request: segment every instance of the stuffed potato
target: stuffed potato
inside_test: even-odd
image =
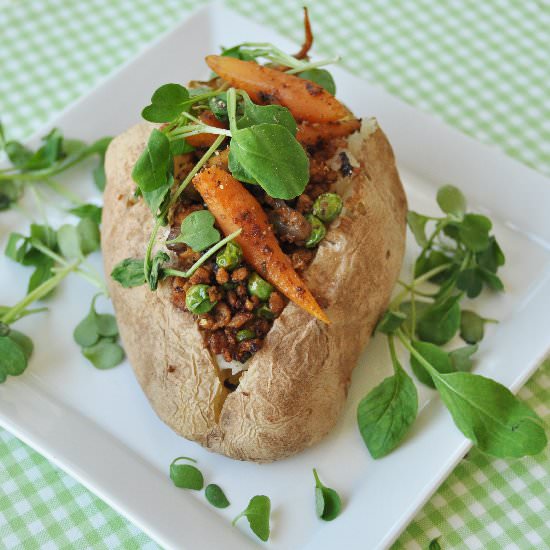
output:
[[[270,67],[247,67],[210,56],[209,63],[219,76],[213,86],[234,87],[256,105],[275,104],[286,106],[298,124],[294,139],[299,140],[308,162],[308,181],[301,193],[291,199],[276,198],[241,175],[229,158],[240,129],[221,117],[210,128],[230,129],[232,140],[224,139],[182,193],[173,192],[217,136],[206,132],[189,135],[186,142],[196,149],[174,156],[174,184],[167,196],[178,197],[166,209],[162,220],[137,193],[132,172],[156,127],[143,122],[114,139],[108,150],[105,164],[107,177],[102,235],[105,268],[125,350],[137,377],[154,410],[175,432],[216,452],[238,459],[262,462],[285,458],[319,441],[333,427],[344,404],[351,373],[378,320],[386,308],[401,265],[404,249],[407,205],[390,144],[374,118],[360,123],[330,94],[312,82]],[[155,292],[145,285],[124,288],[108,276],[127,258],[142,258],[155,224],[160,226],[151,250],[163,250],[169,257]],[[215,241],[215,232],[232,239],[194,269],[207,250],[183,238],[188,225],[206,210],[213,216],[214,225],[205,232]],[[204,122],[215,115],[205,108],[195,120]]]

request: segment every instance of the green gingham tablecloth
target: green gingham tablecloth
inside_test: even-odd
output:
[[[342,54],[342,64],[358,75],[375,82],[419,108],[430,112],[481,141],[494,144],[510,155],[544,173],[550,175],[550,3],[545,0],[439,1],[435,0],[385,1],[313,0],[309,3],[318,52]],[[0,117],[12,138],[25,138],[124,61],[142,51],[151,40],[177,23],[202,1],[178,0],[0,0]],[[510,461],[491,459],[474,450],[456,469],[404,532],[394,548],[425,548],[437,536],[442,548],[499,549],[550,548],[550,450],[536,457]],[[112,549],[159,548],[154,542],[82,486],[9,433],[0,429],[0,548],[35,549],[77,548]],[[301,0],[229,0],[228,5],[248,16],[273,27],[298,42],[302,42]],[[550,361],[545,363],[519,394],[546,420],[550,421]]]

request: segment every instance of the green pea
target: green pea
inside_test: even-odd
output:
[[[197,314],[207,313],[216,305],[217,301],[211,302],[208,293],[209,286],[205,284],[196,284],[189,288],[186,294],[186,305],[190,312]]]
[[[252,330],[248,329],[242,329],[244,330],[239,330],[236,334],[236,338],[238,342],[242,342],[242,341],[251,339],[256,337],[256,333]]]
[[[242,248],[236,243],[231,241],[216,255],[216,262],[219,267],[223,267],[227,270],[233,270],[239,265],[242,260]]]
[[[332,193],[322,193],[315,201],[313,205],[313,214],[322,221],[327,223],[333,221],[341,212],[343,203],[341,198],[338,194]]]
[[[220,93],[220,94],[210,98],[209,101],[209,106],[212,112],[216,117],[219,121],[225,122],[228,120],[227,105],[227,93],[225,92]]]
[[[271,294],[274,289],[272,285],[262,278],[255,272],[251,274],[248,280],[248,291],[250,295],[257,296],[260,300],[264,301],[268,300]]]
[[[276,317],[275,316],[273,312],[269,307],[267,304],[262,304],[256,311],[257,315],[264,318],[268,320],[272,320]]]
[[[312,229],[309,237],[306,241],[305,246],[308,248],[315,248],[326,235],[326,229],[324,225],[321,220],[317,217],[311,214],[308,215],[306,215],[306,219],[310,224]]]

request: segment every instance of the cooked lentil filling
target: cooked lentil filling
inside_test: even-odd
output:
[[[173,277],[172,300],[176,307],[187,311],[186,294],[193,285],[208,285],[208,299],[216,304],[209,312],[195,315],[205,344],[213,354],[220,355],[227,361],[235,360],[243,363],[259,350],[275,319],[280,316],[288,301],[283,295],[274,289],[267,295],[260,297],[251,290],[254,277],[259,277],[244,259],[229,268],[220,266],[214,255],[188,279]],[[310,180],[303,194],[291,201],[270,198],[259,186],[244,184],[263,206],[278,238],[282,249],[291,259],[294,269],[300,274],[304,272],[313,260],[317,247],[308,242],[312,233],[312,226],[307,218],[312,210],[315,199],[327,191],[340,175],[349,176],[354,172],[346,153],[339,153],[340,168],[336,171],[326,164],[347,141],[344,137],[305,148],[310,160]],[[169,240],[178,236],[182,220],[192,212],[206,208],[197,192],[190,185],[180,199],[172,214]],[[176,254],[177,260],[176,269],[187,270],[201,255],[182,243],[167,245]],[[193,152],[176,158],[175,174],[177,181],[181,181],[205,151],[198,149]],[[227,169],[228,148],[221,148],[208,163]]]

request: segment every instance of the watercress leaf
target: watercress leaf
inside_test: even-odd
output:
[[[332,521],[340,514],[342,503],[339,495],[334,489],[326,487],[320,480],[315,468],[314,467],[313,472],[315,480],[315,491],[316,513],[319,518],[325,521]]]
[[[97,314],[92,306],[88,314],[75,328],[73,332],[73,338],[78,345],[84,348],[92,346],[99,341],[100,337],[98,326]]]
[[[59,129],[55,128],[42,138],[43,144],[25,163],[25,165],[20,169],[27,171],[41,170],[52,166],[55,162],[61,158],[63,151],[63,137]]]
[[[462,192],[457,187],[450,185],[444,185],[437,191],[437,201],[442,211],[447,214],[451,214],[461,219],[464,215],[466,210],[466,200]]]
[[[494,236],[489,237],[489,246],[481,252],[476,254],[476,261],[480,267],[494,273],[496,273],[499,267],[505,264],[505,257]]]
[[[242,182],[253,184],[257,184],[257,182],[242,166],[239,161],[240,148],[236,142],[232,142],[229,153],[228,164],[229,169],[232,174],[234,178]]]
[[[21,188],[13,181],[9,180],[5,180],[0,182],[0,211],[4,211],[10,209],[17,201],[21,196]]]
[[[419,255],[415,263],[414,277],[418,277],[444,264],[451,263],[453,259],[440,251],[431,249],[426,253]],[[430,281],[437,284],[441,284],[445,282],[453,272],[453,268],[449,266],[449,268],[437,274],[430,279]]]
[[[438,538],[435,538],[430,541],[428,548],[428,550],[442,550],[441,547],[440,543],[438,542]]]
[[[170,122],[180,115],[187,107],[186,103],[189,98],[189,93],[186,88],[178,84],[171,83],[162,86],[155,91],[151,99],[151,104],[143,109],[142,116],[145,120],[152,122]]]
[[[396,448],[403,438],[416,418],[418,407],[418,400],[416,388],[410,377],[397,362],[394,366],[395,373],[384,380],[359,402],[357,413],[358,426],[362,437],[372,457],[376,459],[386,455]]]
[[[453,350],[449,353],[449,357],[453,365],[454,370],[457,371],[467,372],[471,370],[473,366],[473,362],[471,357],[478,349],[478,344],[474,345],[469,345]]]
[[[28,362],[33,352],[34,348],[33,340],[26,335],[19,331],[11,329],[9,333],[9,338],[15,342],[19,346],[23,352]]]
[[[251,175],[266,192],[273,198],[291,199],[301,194],[309,180],[309,161],[302,147],[285,127],[277,124],[260,124],[255,126],[234,131],[231,143],[236,142],[240,150],[238,160],[246,172]]]
[[[100,339],[97,343],[89,347],[84,347],[82,350],[83,355],[98,369],[103,370],[109,369],[114,367],[121,363],[124,358],[124,350],[118,344],[108,340]]]
[[[116,319],[113,314],[97,314],[96,319],[96,324],[97,330],[100,336],[105,337],[116,337],[119,333],[117,324]]]
[[[94,169],[92,173],[94,182],[98,190],[102,192],[104,191],[106,183],[106,177],[104,165],[104,158],[101,158],[98,164]]]
[[[446,352],[437,346],[428,342],[417,341],[413,341],[412,345],[417,352],[439,372],[444,373],[454,372],[455,369],[451,360]],[[410,361],[412,370],[419,381],[428,386],[433,388],[435,387],[431,376],[429,373],[413,354],[411,354]]]
[[[36,267],[30,277],[27,289],[27,294],[31,292],[36,288],[46,281],[54,276],[52,269],[54,266],[54,261],[50,258],[42,255],[42,260],[36,264]],[[44,295],[43,299],[47,297]]]
[[[423,248],[427,246],[428,242],[426,235],[426,225],[430,219],[428,217],[420,214],[411,210],[407,214],[407,223],[418,245]]]
[[[181,224],[180,235],[174,240],[178,242],[183,242],[197,252],[204,250],[208,248],[220,240],[220,232],[214,228],[215,218],[208,210],[199,210],[192,213],[185,217]]]
[[[481,273],[477,268],[469,268],[459,272],[456,282],[457,289],[464,290],[469,298],[475,298],[480,294],[483,286],[483,279]]]
[[[168,171],[171,159],[169,141],[165,134],[154,128],[150,136],[147,144],[144,150],[138,159],[132,171],[132,178],[143,192],[150,192],[166,186],[168,179]]]
[[[488,270],[483,268],[479,268],[479,271],[484,282],[493,290],[500,291],[504,291],[504,285],[501,279],[494,273]]]
[[[5,143],[4,149],[10,161],[14,167],[18,169],[23,170],[29,160],[33,155],[32,151],[20,143],[16,141],[9,141]]]
[[[406,314],[400,311],[395,311],[387,310],[379,321],[375,329],[376,332],[380,332],[386,334],[393,334],[403,323],[407,318]]]
[[[102,212],[102,208],[93,204],[82,204],[82,205],[69,209],[68,212],[76,216],[81,219],[88,218],[92,220],[98,225],[101,223]]]
[[[448,223],[444,226],[443,231],[444,235],[456,241],[458,241],[460,237],[459,236],[459,223]]]
[[[63,224],[57,231],[57,239],[59,248],[63,256],[68,259],[75,259],[82,256],[81,243],[79,232],[75,226],[67,224]]]
[[[12,340],[9,336],[2,336],[0,339],[0,370],[11,376],[16,376],[21,374],[27,366],[27,358],[25,353],[16,341]]]
[[[209,503],[217,508],[227,508],[230,504],[230,503],[223,491],[217,484],[209,484],[205,490],[205,497]]]
[[[405,301],[400,304],[399,309],[406,317],[404,324],[404,326],[409,334],[412,334],[413,330],[412,323],[412,301]],[[415,300],[415,314],[417,319],[420,318],[425,311],[430,305],[429,303]]]
[[[301,72],[297,74],[297,76],[315,83],[323,88],[328,92],[334,96],[336,92],[336,86],[333,78],[330,72],[325,69],[313,68]]]
[[[57,235],[55,230],[49,225],[31,224],[30,229],[30,235],[31,241],[37,240],[52,250],[55,250],[57,246]]]
[[[151,264],[151,271],[149,275],[149,284],[152,291],[156,290],[158,286],[158,282],[164,277],[162,270],[162,264],[170,259],[169,255],[165,252],[159,251],[153,258]]]
[[[500,458],[514,457],[518,458],[528,455],[534,455],[546,448],[547,438],[541,420],[529,407],[518,399],[504,386],[490,379],[470,373],[458,372],[454,373],[434,375],[434,382],[442,399],[452,416],[455,423],[465,436],[472,440],[481,451]]]
[[[461,315],[459,302],[463,294],[458,294],[449,297],[441,301],[437,301],[428,307],[419,318],[417,326],[418,334],[421,340],[438,345],[444,344],[453,338],[460,326],[460,321]]]
[[[178,464],[177,461],[182,459],[195,461],[193,459],[189,459],[185,457],[178,457],[170,464],[170,478],[176,487],[181,488],[195,490],[202,490],[204,483],[204,479],[200,470],[195,466],[188,464]]]
[[[255,56],[250,52],[244,49],[242,49],[242,45],[237,45],[230,48],[222,48],[221,56],[225,56],[240,59],[246,61],[250,61],[255,60]]]
[[[246,509],[234,519],[232,523],[234,525],[242,517],[246,517],[249,523],[251,530],[264,542],[268,540],[270,532],[270,527],[269,523],[270,519],[271,503],[269,497],[262,495],[258,495],[253,497],[252,497]]]
[[[173,157],[185,154],[191,152],[196,149],[188,143],[185,139],[178,139],[170,141],[170,151]]]
[[[486,216],[475,214],[466,214],[463,220],[458,227],[458,232],[460,240],[467,248],[473,252],[480,252],[488,248],[490,243],[489,238],[489,233],[492,227],[492,222]]]
[[[144,191],[141,193],[150,210],[154,216],[157,216],[159,209],[163,204],[165,200],[169,197],[170,192],[173,182],[173,175],[169,174],[164,185],[152,191]]]
[[[484,330],[485,320],[475,312],[468,310],[463,310],[461,315],[460,330],[460,337],[466,342],[470,344],[476,344],[482,340],[484,336]]]
[[[243,99],[244,115],[237,120],[237,128],[241,129],[265,123],[268,124],[276,124],[285,127],[294,137],[297,131],[297,126],[294,118],[287,107],[276,105],[268,105],[264,106],[254,104],[250,99],[246,93],[242,93]]]
[[[4,252],[7,257],[19,263],[22,259],[22,255],[17,252],[21,249],[18,246],[21,241],[26,241],[26,237],[19,233],[11,233],[8,238],[8,241]]]
[[[77,225],[77,230],[82,254],[85,256],[99,249],[100,247],[100,233],[98,224],[90,218],[83,218]]]
[[[131,288],[143,285],[146,282],[144,270],[144,260],[140,259],[126,258],[117,264],[113,269],[111,273],[111,278],[119,283],[123,288]]]

